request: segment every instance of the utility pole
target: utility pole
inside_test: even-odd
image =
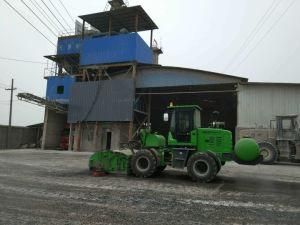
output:
[[[16,88],[14,88],[14,79],[12,79],[11,84],[11,88],[6,89],[4,90],[9,91],[11,92],[10,99],[10,105],[9,120],[9,124],[7,132],[7,144],[6,142],[7,150],[10,146],[10,137],[11,133],[12,119],[12,111],[13,97],[13,93],[15,89],[16,91]]]

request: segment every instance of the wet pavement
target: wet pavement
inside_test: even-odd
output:
[[[196,183],[190,180],[184,171],[175,170],[168,168],[161,176],[149,179],[141,179],[119,175],[111,175],[103,177],[91,177],[87,169],[88,160],[90,153],[79,153],[31,150],[17,150],[13,151],[0,151],[0,224],[6,225],[15,224],[141,224],[272,224],[300,224],[300,166],[287,165],[257,166],[241,166],[234,163],[229,163],[224,166],[215,181],[209,184]]]

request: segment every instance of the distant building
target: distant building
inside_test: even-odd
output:
[[[202,109],[202,126],[208,126],[212,119],[213,111],[219,111],[219,120],[225,122],[225,127],[235,134],[237,127],[254,126],[267,126],[271,119],[278,114],[300,114],[300,84],[282,84],[248,83],[248,79],[206,71],[158,65],[158,57],[163,51],[153,41],[153,30],[159,28],[141,6],[128,7],[119,0],[112,10],[88,15],[80,16],[83,21],[82,27],[77,21],[76,32],[72,35],[58,37],[57,55],[45,56],[55,63],[55,67],[47,78],[47,99],[67,106],[67,113],[57,112],[52,108],[46,108],[42,146],[44,149],[51,148],[57,148],[60,144],[63,135],[69,135],[69,149],[76,151],[94,151],[102,149],[117,149],[124,144],[137,137],[139,129],[144,126],[151,126],[152,130],[166,135],[168,127],[163,121],[163,114],[170,103],[199,105]],[[149,46],[138,34],[142,31],[150,31]],[[70,130],[70,134],[64,134],[66,128]],[[85,29],[87,23],[93,29]]]

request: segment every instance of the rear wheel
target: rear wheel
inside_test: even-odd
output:
[[[278,152],[276,148],[270,143],[266,142],[262,142],[257,145],[259,145],[260,153],[263,157],[263,158],[262,164],[271,165],[269,164],[274,164],[278,157]]]
[[[188,161],[187,167],[188,171],[188,174],[193,180],[201,182],[206,182],[206,183],[210,182],[215,178],[218,171],[218,166],[216,162],[212,157],[207,154],[199,153],[194,153],[196,154],[192,155]]]
[[[156,170],[157,165],[157,161],[153,154],[148,150],[141,150],[137,152],[132,156],[131,165],[132,173],[138,177],[149,177],[153,175]]]

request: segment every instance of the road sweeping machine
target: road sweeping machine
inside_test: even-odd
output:
[[[249,138],[245,138],[238,141],[234,147],[232,141],[232,134],[229,130],[210,128],[201,128],[201,111],[199,107],[194,105],[188,105],[186,106],[170,106],[164,116],[164,121],[169,124],[169,131],[166,138],[162,135],[152,132],[148,129],[140,129],[139,139],[130,149],[114,151],[108,150],[97,152],[90,157],[89,164],[90,170],[95,170],[107,173],[124,173],[146,178],[159,174],[168,166],[181,169],[187,168],[188,175],[195,181],[206,182],[212,182],[224,164],[228,161],[234,161],[240,164],[249,165],[255,165],[260,163],[263,159],[259,152],[259,148],[255,140]]]

